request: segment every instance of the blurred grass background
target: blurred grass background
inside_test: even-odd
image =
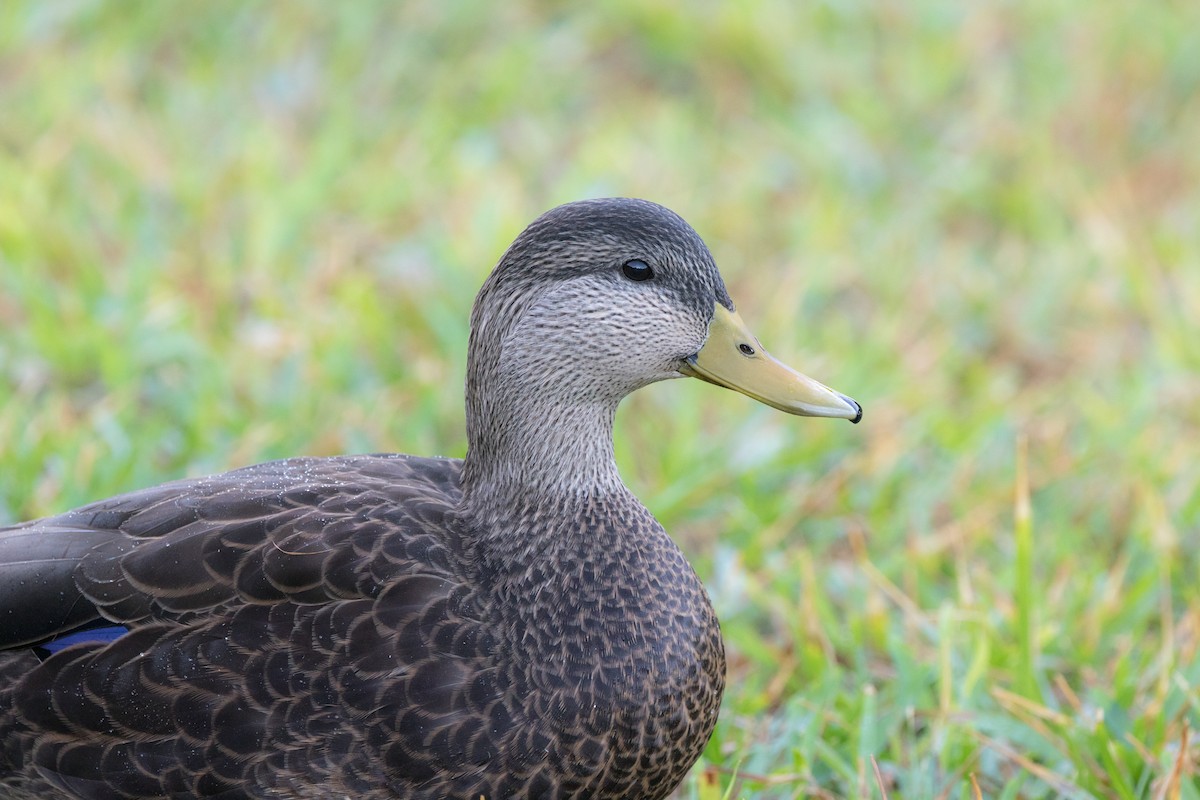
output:
[[[709,241],[743,315],[774,354],[863,402],[862,426],[790,418],[694,381],[658,385],[628,400],[619,415],[618,453],[626,480],[677,537],[713,593],[730,653],[730,687],[714,739],[680,798],[1200,798],[1200,256],[1200,4],[1189,2],[827,2],[563,3],[415,0],[399,3],[10,2],[0,8],[0,523],[44,515],[128,489],[287,455],[389,450],[460,455],[465,449],[460,396],[472,294],[511,238],[541,210],[582,196],[633,195],[676,209]]]

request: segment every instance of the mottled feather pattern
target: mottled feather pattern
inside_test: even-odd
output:
[[[460,461],[379,456],[276,462],[199,481],[171,484],[81,509],[44,524],[80,526],[88,520],[112,526],[135,545],[115,554],[102,547],[97,567],[81,561],[81,591],[94,593],[93,575],[117,564],[127,580],[105,582],[104,610],[125,609],[133,632],[107,647],[76,645],[36,665],[22,652],[1,655],[0,669],[30,670],[0,694],[0,733],[9,767],[30,762],[34,773],[0,782],[11,797],[256,797],[329,797],[339,792],[365,797],[655,796],[641,787],[676,783],[697,756],[713,724],[723,679],[721,643],[702,588],[671,540],[631,496],[589,502],[587,510],[520,508],[508,520],[487,519],[484,534],[455,516]],[[561,550],[532,557],[522,538],[497,536],[503,525],[561,527],[551,541]],[[94,763],[104,764],[112,786],[86,788],[84,777]],[[630,582],[627,546],[630,537],[647,572]],[[620,758],[625,742],[638,742],[638,758]],[[105,542],[114,529],[96,528]]]

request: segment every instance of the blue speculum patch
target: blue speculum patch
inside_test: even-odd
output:
[[[93,642],[107,644],[128,633],[128,629],[122,626],[106,626],[69,633],[37,646],[52,655],[69,646],[82,643],[89,643]]]

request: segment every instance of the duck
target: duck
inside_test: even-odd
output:
[[[725,657],[717,618],[701,581],[667,532],[621,481],[613,455],[614,414],[624,396],[655,381],[693,376],[794,415],[861,420],[860,404],[770,357],[737,313],[711,253],[695,230],[676,213],[644,199],[612,198],[572,202],[543,213],[517,236],[486,279],[471,311],[465,392],[468,447],[464,459],[388,454],[290,458],[137,490],[53,516],[0,529],[0,798],[354,799],[665,798],[682,782],[714,731],[725,682]]]

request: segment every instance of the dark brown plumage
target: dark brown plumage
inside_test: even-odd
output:
[[[467,388],[470,450],[465,461],[390,455],[290,459],[135,492],[0,532],[0,678],[0,798],[136,798],[663,798],[681,781],[712,733],[724,683],[724,658],[717,622],[702,586],[663,528],[621,483],[612,458],[611,426],[618,400],[641,385],[685,372],[751,392],[700,360],[733,305],[701,239],[675,214],[645,201],[609,200],[571,204],[545,214],[520,236],[488,279],[473,312]],[[116,623],[128,630],[111,642],[85,640],[47,656],[47,643],[65,632]],[[822,397],[797,412],[858,419],[856,403]],[[654,280],[630,280],[621,269],[632,258],[651,265]]]

